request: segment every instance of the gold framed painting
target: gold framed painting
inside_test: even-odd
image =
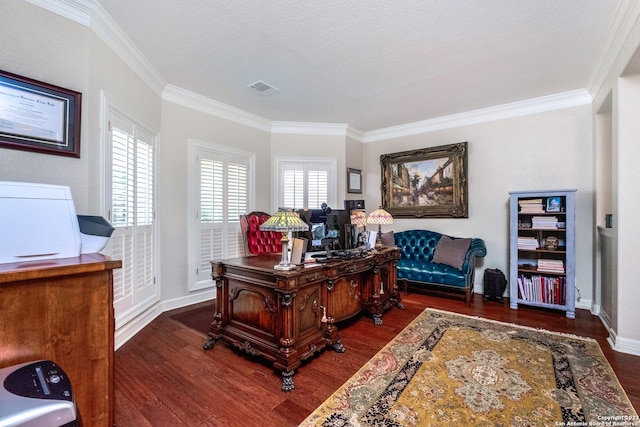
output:
[[[458,143],[390,154],[380,155],[382,178],[381,188],[383,208],[396,217],[433,218],[468,218],[467,171],[467,142]]]

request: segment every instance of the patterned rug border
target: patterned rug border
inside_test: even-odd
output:
[[[370,364],[381,354],[389,350],[396,344],[396,340],[422,320],[422,316],[427,316],[431,313],[480,321],[486,323],[499,325],[503,327],[516,329],[549,335],[556,336],[567,339],[581,341],[595,345],[600,355],[607,363],[613,373],[613,377],[631,411],[635,414],[635,420],[639,420],[637,414],[618,378],[603,352],[599,342],[595,338],[580,336],[574,334],[558,332],[542,328],[538,328],[476,316],[459,313],[427,307],[421,312],[401,331],[378,351],[344,383],[336,390],[315,410],[299,425],[308,425],[316,411],[333,399],[341,394],[349,385],[351,381],[367,372],[370,368]],[[402,366],[396,370],[394,374],[396,374],[402,370]],[[638,425],[637,422],[628,425]]]
[[[499,321],[478,316],[474,316],[453,312],[431,308],[425,308],[411,323],[415,321],[425,312],[429,311],[468,318],[469,319],[476,319],[485,322],[493,323],[512,327],[527,330],[561,336],[568,338],[594,342],[600,347],[598,341],[590,337],[586,337],[573,334],[559,332],[546,329],[520,325],[510,322]]]

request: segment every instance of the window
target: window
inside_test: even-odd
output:
[[[189,237],[190,241],[190,268],[189,289],[194,290],[213,287],[210,261],[218,259],[232,258],[244,255],[243,242],[240,230],[239,216],[249,211],[252,200],[250,189],[254,158],[252,154],[236,151],[199,141],[190,141],[189,154],[191,168],[190,199],[191,213]]]
[[[330,206],[335,206],[336,201],[336,159],[307,159],[303,158],[287,159],[281,158],[276,160],[277,179],[276,192],[277,207],[283,207],[297,209],[307,208],[312,209],[319,209],[322,203],[326,203]]]
[[[106,250],[113,258],[122,260],[122,268],[114,270],[114,306],[117,319],[129,312],[155,301],[159,296],[155,278],[155,241],[154,218],[155,194],[154,180],[155,158],[155,139],[151,133],[141,127],[121,113],[111,110],[107,114],[107,142],[106,146],[107,168],[105,180],[108,216],[115,229]]]

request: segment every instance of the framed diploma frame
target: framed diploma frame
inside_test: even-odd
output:
[[[347,193],[356,193],[361,194],[362,192],[361,174],[361,170],[351,168],[347,168]]]
[[[0,70],[0,148],[8,148],[74,157],[80,157],[80,129],[81,107],[81,93],[10,73]]]

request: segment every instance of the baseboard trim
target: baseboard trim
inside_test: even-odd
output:
[[[167,311],[211,300],[215,297],[215,289],[208,291],[156,303],[151,306],[123,324],[115,331],[115,351],[124,344],[160,315]]]
[[[610,329],[609,332],[609,337],[607,340],[613,350],[619,352],[633,355],[640,356],[640,341],[619,337],[614,331]]]

